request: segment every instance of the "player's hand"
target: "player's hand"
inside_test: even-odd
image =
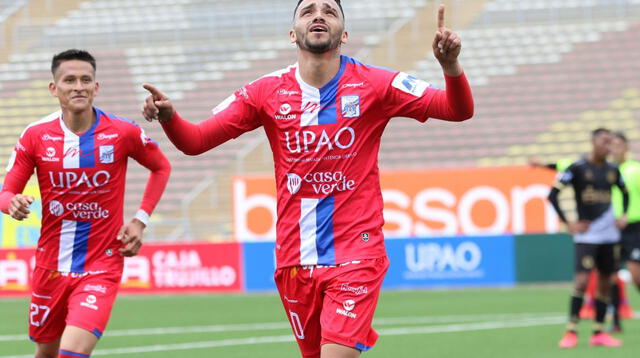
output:
[[[569,233],[573,235],[586,232],[590,226],[590,222],[586,220],[582,220],[580,221],[570,222],[568,223],[568,227]]]
[[[162,123],[170,120],[174,114],[174,109],[171,101],[168,97],[153,86],[145,83],[143,86],[150,94],[145,101],[142,109],[142,113],[145,119],[150,122],[154,120],[158,120]]]
[[[145,226],[142,222],[134,218],[127,224],[123,226],[120,230],[118,234],[117,239],[121,241],[123,246],[118,250],[124,257],[129,257],[137,255],[142,245],[142,237]]]
[[[439,61],[445,73],[450,76],[457,76],[462,73],[462,69],[458,62],[458,57],[461,50],[461,41],[457,34],[445,27],[445,5],[441,4],[438,11],[437,28],[432,46],[435,58]]]
[[[627,215],[623,215],[618,219],[616,221],[616,227],[621,230],[623,230],[627,225],[628,224],[628,220]]]
[[[12,199],[9,206],[8,211],[11,217],[17,220],[21,221],[27,218],[30,212],[29,207],[35,200],[34,197],[21,194],[16,194]]]

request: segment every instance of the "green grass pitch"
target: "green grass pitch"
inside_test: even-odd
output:
[[[556,345],[563,332],[570,291],[570,287],[565,285],[556,286],[532,286],[498,289],[435,290],[413,291],[387,291],[382,293],[374,324],[381,336],[376,346],[362,357],[444,357],[498,358],[503,357],[581,357],[635,357],[640,351],[640,320],[625,321],[625,331],[620,336],[624,341],[624,346],[619,348],[588,347],[588,339],[591,329],[591,322],[582,322],[580,326],[580,342],[576,349],[565,351],[558,349]],[[92,357],[225,357],[300,357],[278,298],[275,294],[250,294],[245,295],[137,296],[121,296],[116,303],[109,326]],[[33,358],[33,344],[26,337],[27,299],[0,299],[0,358]],[[628,291],[633,308],[640,309],[640,295],[629,286]]]

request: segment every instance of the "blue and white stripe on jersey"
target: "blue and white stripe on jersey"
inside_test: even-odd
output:
[[[91,230],[91,222],[76,221],[68,220],[63,220],[61,229],[58,256],[58,271],[63,272],[69,272],[84,273],[89,237]]]
[[[299,222],[300,230],[300,265],[335,265],[334,227],[333,222],[333,216],[335,204],[333,195],[328,197],[317,199],[305,198],[301,199],[301,214]]]
[[[301,109],[302,111],[300,127],[330,124],[337,123],[337,110],[336,99],[339,86],[339,82],[345,70],[348,59],[342,55],[340,69],[334,78],[321,88],[318,89],[305,83],[300,74],[299,67],[296,67],[295,76],[298,83],[302,91],[302,96]]]
[[[90,129],[81,135],[79,136],[74,133],[66,127],[61,116],[60,118],[60,124],[64,132],[64,149],[63,167],[64,169],[87,168],[95,167],[95,151],[94,136],[95,130],[100,121],[100,113],[95,109],[96,115],[96,120]]]

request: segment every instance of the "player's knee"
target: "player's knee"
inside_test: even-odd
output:
[[[58,358],[58,354],[56,349],[56,351],[42,351],[38,350],[36,353],[35,358]]]
[[[57,358],[58,356],[59,344],[56,342],[51,342],[46,344],[38,343],[36,346],[36,351],[35,358]]]

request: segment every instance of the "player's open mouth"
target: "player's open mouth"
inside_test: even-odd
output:
[[[328,32],[328,30],[326,26],[324,25],[314,25],[310,28],[310,32]]]

